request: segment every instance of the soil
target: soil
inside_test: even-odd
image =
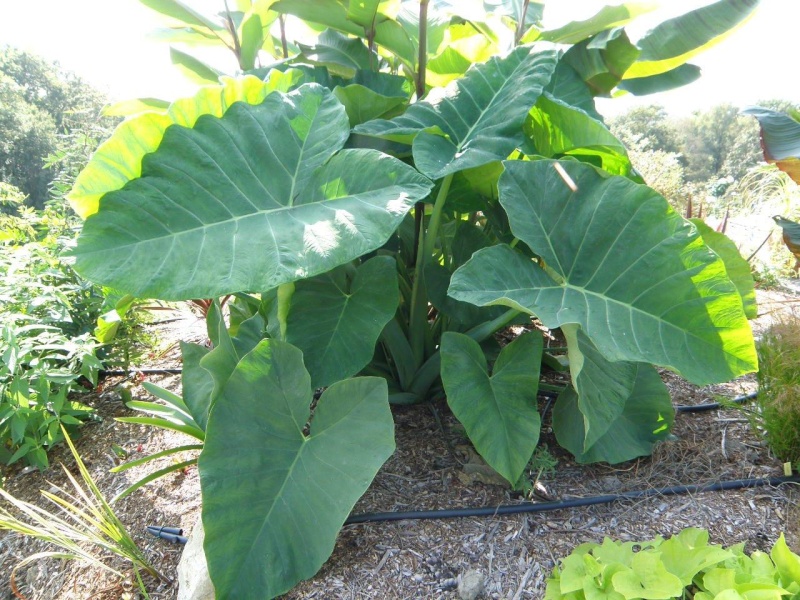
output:
[[[314,578],[300,584],[284,597],[288,599],[457,599],[459,582],[469,570],[478,570],[485,583],[484,598],[502,599],[543,598],[547,577],[557,560],[585,541],[601,541],[604,535],[624,540],[645,540],[658,535],[667,536],[690,526],[708,528],[712,542],[728,545],[746,541],[747,550],[768,550],[782,531],[796,552],[800,547],[800,536],[797,486],[787,485],[621,501],[584,508],[512,516],[376,523],[345,526],[331,557]],[[578,465],[556,445],[545,413],[541,438],[557,462],[554,472],[542,472],[533,502],[741,479],[780,476],[784,471],[739,409],[678,414],[674,429],[675,440],[658,445],[653,456],[618,465]],[[479,463],[446,405],[395,407],[397,448],[353,513],[468,507],[488,507],[527,501],[493,479]],[[184,435],[115,421],[115,417],[130,415],[115,388],[122,383],[130,385],[135,399],[153,400],[141,386],[144,375],[127,380],[109,378],[97,392],[81,399],[95,407],[99,420],[86,428],[76,447],[107,499],[171,460],[113,475],[108,469],[121,462],[111,445],[122,447],[132,459],[192,441]],[[0,535],[0,598],[108,600],[139,597],[133,582],[79,562],[44,559],[15,572],[15,593],[10,580],[14,565],[30,554],[48,549],[38,541],[4,531]],[[196,467],[160,478],[114,506],[118,515],[155,567],[173,581],[182,548],[146,534],[146,525],[180,526],[188,533],[200,515],[200,490]],[[50,454],[53,466],[46,474],[17,467],[5,470],[5,488],[16,497],[46,506],[38,490],[67,485],[60,463],[75,472],[74,462],[67,448],[59,447]],[[155,350],[148,366],[181,367],[177,339],[203,342],[205,335],[202,319],[187,311],[158,317],[170,321],[156,326],[161,346]],[[756,390],[753,375],[726,384],[699,388],[668,372],[662,374],[676,405],[699,404],[724,396],[731,398]],[[777,317],[799,306],[793,292],[759,292],[760,316],[753,324],[757,335]],[[177,596],[177,584],[145,579],[148,591],[153,600],[171,600]],[[178,392],[180,376],[148,375],[146,380]],[[116,569],[126,569],[121,560],[107,559]],[[547,412],[545,399],[539,409]]]

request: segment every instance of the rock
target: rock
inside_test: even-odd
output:
[[[476,600],[485,590],[484,577],[481,571],[474,569],[470,569],[463,574],[459,578],[457,590],[460,600]]]
[[[203,548],[204,532],[202,521],[198,520],[183,551],[177,570],[178,574],[178,591],[177,600],[215,600],[215,591],[209,576],[207,564]]]

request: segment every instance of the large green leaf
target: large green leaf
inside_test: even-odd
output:
[[[247,71],[255,68],[259,51],[264,47],[265,41],[271,38],[270,27],[278,18],[279,14],[270,10],[273,0],[256,0],[243,17],[239,32],[241,49],[239,59],[240,68]]]
[[[750,265],[741,255],[735,243],[723,233],[716,232],[701,219],[691,219],[692,223],[697,227],[703,239],[704,243],[720,257],[724,263],[729,277],[736,287],[741,296],[745,312],[748,319],[753,319],[757,317],[758,311],[754,282]]]
[[[608,361],[650,362],[674,369],[691,381],[701,384],[725,380],[756,370],[757,364],[752,333],[745,317],[740,295],[726,274],[724,262],[706,247],[696,229],[675,213],[664,199],[653,190],[622,177],[608,176],[586,164],[561,160],[559,167],[578,191],[573,192],[551,160],[531,162],[507,161],[499,183],[500,201],[508,215],[513,233],[543,259],[547,270],[504,245],[481,250],[453,276],[449,294],[454,298],[480,305],[506,304],[537,316],[552,329],[568,323],[579,324]]]
[[[350,11],[349,16],[347,4],[336,0],[281,0],[272,5],[272,10],[282,13],[293,15],[305,21],[319,24],[358,37],[363,37],[365,33],[365,26],[347,17],[357,18],[360,11]],[[414,65],[416,60],[416,49],[414,44],[400,24],[392,19],[376,20],[374,41],[399,57],[409,65]]]
[[[183,22],[184,24],[215,32],[220,36],[225,30],[221,25],[180,0],[139,0],[143,5],[168,17]]]
[[[578,454],[586,451],[605,434],[622,413],[626,403],[630,397],[636,380],[636,363],[626,361],[610,362],[600,353],[588,337],[576,324],[566,324],[561,327],[568,346],[569,366],[573,388],[578,395],[577,406],[582,422],[584,436]]]
[[[639,16],[655,9],[658,4],[651,2],[632,2],[624,4],[605,6],[596,14],[588,19],[581,21],[574,21],[556,29],[542,31],[537,34],[533,32],[523,40],[525,41],[541,40],[568,44],[576,44],[605,30],[624,25]]]
[[[239,361],[256,346],[264,336],[264,321],[260,315],[256,314],[241,323],[235,335],[231,337],[219,306],[216,302],[209,311],[207,321],[209,336],[213,341],[215,348],[209,349],[200,345],[181,342],[183,366],[182,375],[183,399],[193,417],[204,431],[206,428],[209,414],[212,406],[223,390]]]
[[[658,25],[636,43],[642,51],[638,59],[625,74],[625,78],[640,78],[667,72],[687,62],[696,55],[710,48],[726,38],[750,17],[761,0],[721,0],[712,4],[705,6],[664,22]]]
[[[553,429],[560,444],[574,454],[578,463],[606,462],[614,464],[651,454],[654,444],[667,438],[674,419],[674,412],[668,391],[652,366],[642,363],[634,364],[635,384],[621,412],[605,433],[588,448],[584,450],[586,436],[585,419],[579,408],[579,398],[577,392],[571,387],[560,395],[553,410]]]
[[[301,51],[298,60],[328,67],[330,71],[345,77],[353,77],[359,69],[369,70],[377,66],[379,59],[377,55],[366,47],[361,39],[349,37],[331,29],[328,29],[321,33],[313,46],[298,44]]]
[[[513,485],[519,480],[535,449],[539,439],[540,417],[537,408],[537,392],[542,350],[542,336],[537,332],[520,336],[501,351],[490,376],[483,351],[477,342],[463,334],[448,332],[441,337],[441,375],[450,408],[458,420],[463,424],[472,443],[488,464]]]
[[[313,387],[319,388],[354,375],[367,365],[373,357],[375,345],[386,323],[393,318],[399,303],[396,265],[393,257],[379,256],[364,263],[351,276],[343,268],[297,283],[292,296],[286,325],[285,340],[299,348],[303,352],[305,364],[311,375]]]
[[[155,98],[140,98],[121,101],[104,107],[102,112],[103,116],[114,116],[127,117],[144,112],[166,112],[170,104],[168,101]]]
[[[289,70],[283,72],[271,70],[263,81],[251,75],[240,79],[223,78],[220,85],[202,87],[195,96],[178,100],[171,104],[167,111],[149,112],[124,121],[107,141],[100,145],[88,164],[78,176],[68,198],[73,208],[83,219],[97,212],[100,198],[105,194],[122,188],[127,182],[140,176],[144,157],[157,149],[163,138],[166,130],[173,125],[192,127],[201,115],[222,116],[232,104],[240,101],[255,104],[262,102],[267,95],[277,90],[289,91],[303,75],[299,70]]]
[[[200,366],[200,360],[209,353],[210,349],[198,344],[185,343],[181,341],[180,346],[182,358],[182,371],[181,376],[183,399],[194,419],[204,431],[207,426],[208,416],[215,383],[210,373]]]
[[[338,532],[358,498],[363,494],[381,466],[394,450],[393,425],[385,380],[374,378],[359,378],[336,383],[324,392],[311,415],[312,389],[299,349],[277,340],[264,340],[239,363],[209,419],[204,449],[199,459],[205,534],[204,548],[217,597],[259,600],[279,595],[315,573],[332,552]]]
[[[456,80],[446,87],[433,89],[424,101],[415,103],[404,114],[389,121],[377,120],[355,127],[355,132],[411,144],[415,163],[420,171],[434,179],[469,168],[504,159],[522,142],[522,126],[527,114],[551,78],[556,62],[555,50],[533,52],[527,47],[520,47],[504,58],[493,58],[486,63],[472,67],[463,78]]]
[[[201,85],[212,84],[218,83],[220,78],[224,73],[188,53],[182,51],[175,48],[170,48],[170,58],[173,64],[190,80]]]
[[[557,99],[571,106],[582,110],[598,121],[603,122],[602,116],[597,112],[593,95],[585,82],[575,69],[564,60],[559,60],[552,78],[545,91]]]
[[[630,41],[624,29],[616,28],[601,32],[589,40],[576,44],[565,53],[563,60],[572,66],[596,95],[608,95],[618,84],[640,54],[640,50]]]
[[[470,23],[457,23],[449,26],[446,30],[446,34],[441,48],[437,54],[428,58],[426,81],[427,85],[434,87],[439,87],[447,85],[453,80],[464,75],[473,64],[482,63],[498,53],[498,47],[493,41],[481,33]]]
[[[647,95],[666,91],[689,84],[700,78],[701,70],[699,67],[687,63],[674,68],[668,71],[655,75],[644,77],[625,79],[619,83],[618,88],[638,96]]]
[[[525,124],[525,132],[536,153],[549,158],[559,158],[563,156],[571,156],[599,167],[608,172],[619,175],[628,175],[631,171],[631,164],[624,146],[608,129],[602,121],[596,119],[579,108],[573,107],[544,93],[530,112]]]
[[[384,73],[359,70],[351,81],[343,81],[334,87],[333,93],[345,107],[352,127],[376,118],[390,118],[401,113],[408,103],[410,95],[408,80],[403,77]]]
[[[384,244],[414,202],[427,196],[432,184],[403,162],[373,150],[340,150],[349,136],[349,122],[343,107],[328,90],[310,83],[289,94],[273,93],[258,105],[237,101],[221,117],[203,116],[192,127],[168,127],[157,150],[142,161],[142,176],[103,197],[99,212],[87,220],[75,251],[76,269],[88,278],[142,297],[177,299],[218,296],[238,291],[261,290],[328,271]]]
[[[775,163],[777,167],[787,173],[795,182],[800,183],[800,114],[791,115],[760,107],[750,107],[744,110],[743,114],[751,115],[758,119],[761,130],[761,140],[765,158],[768,162]]]

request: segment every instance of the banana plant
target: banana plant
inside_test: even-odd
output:
[[[621,27],[647,8],[635,4],[603,9],[591,19],[550,30],[541,27],[539,3],[494,0],[484,7],[434,0],[415,2],[281,0],[259,5],[284,35],[297,20],[321,32],[316,40],[286,43],[296,55],[201,88],[193,97],[153,107],[123,122],[78,178],[69,200],[86,220],[74,254],[78,271],[90,279],[136,296],[176,300],[234,295],[229,323],[215,304],[207,315],[212,349],[184,343],[183,404],[205,439],[199,462],[208,566],[219,598],[273,598],[316,572],[328,556],[347,514],[394,448],[390,403],[419,403],[445,397],[480,455],[512,485],[518,485],[538,440],[540,424],[537,397],[544,346],[536,328],[500,349],[493,334],[510,324],[538,324],[560,330],[567,342],[570,380],[553,409],[556,438],[581,462],[619,462],[647,454],[668,435],[675,412],[655,366],[667,368],[698,384],[725,381],[758,368],[748,317],[753,301],[743,258],[670,209],[665,199],[646,186],[595,108],[593,97],[626,88],[633,94],[687,81],[676,69],[751,14],[756,0],[724,0],[661,25],[634,45]],[[216,29],[176,0],[146,0],[197,34],[232,41],[239,18],[227,9]]]

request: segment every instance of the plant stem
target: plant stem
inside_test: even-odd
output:
[[[525,27],[526,15],[529,4],[529,0],[524,0],[519,21],[517,27],[515,34],[515,39],[514,43],[515,47],[519,45],[519,43],[523,36],[525,31]]]
[[[427,260],[432,256],[441,221],[443,209],[454,175],[450,174],[443,179],[435,201],[428,229],[424,237],[423,246],[423,260]]]
[[[279,23],[281,40],[281,44],[283,56],[284,60],[289,57],[288,47],[286,35],[285,24],[285,15],[281,14],[279,18]]]
[[[408,391],[420,398],[424,398],[433,384],[440,375],[441,367],[441,358],[439,349],[418,369]],[[479,344],[495,332],[504,327],[519,315],[521,311],[510,309],[493,320],[476,326],[465,333]]]
[[[424,222],[420,222],[418,242],[410,312],[410,326],[409,335],[415,363],[418,367],[423,363],[425,351],[425,332],[427,325],[428,302],[424,281],[424,268],[427,261],[431,260],[440,223],[444,204],[453,178],[453,173],[443,179],[435,201],[431,218],[427,231],[424,230]]]
[[[420,5],[419,18],[419,33],[418,40],[419,44],[418,55],[418,65],[416,81],[416,98],[418,102],[425,94],[427,61],[427,17],[429,0],[419,0]]]
[[[234,46],[234,52],[240,69],[245,70],[245,67],[242,62],[242,56],[241,47],[237,31],[231,15],[227,0],[225,0],[226,21],[228,29],[232,37]]]

